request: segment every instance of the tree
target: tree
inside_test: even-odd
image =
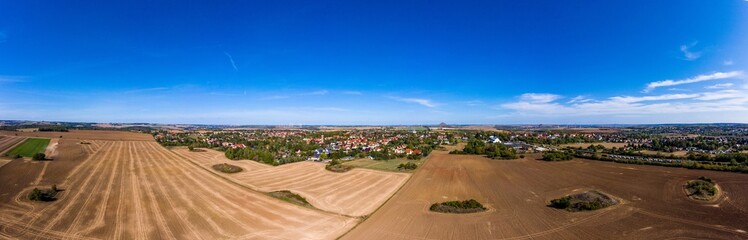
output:
[[[192,146],[188,146],[188,150],[190,151],[194,151],[194,147]]]
[[[44,160],[46,159],[46,155],[43,153],[37,153],[32,156],[33,161],[34,160]]]

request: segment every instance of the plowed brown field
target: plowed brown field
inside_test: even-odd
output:
[[[506,161],[492,160],[477,156],[452,155],[437,150],[394,197],[369,218],[345,235],[342,239],[669,239],[678,238],[701,239],[715,238],[724,239],[748,239],[748,175],[744,174],[662,167],[630,165],[584,160],[574,160],[566,162],[547,162],[529,159]],[[552,199],[587,189],[597,189],[620,199],[622,204],[596,211],[572,213],[547,207],[548,202]],[[685,182],[702,175],[712,177],[724,191],[721,198],[711,203],[696,202],[685,197],[682,186]],[[464,200],[473,198],[490,208],[487,212],[461,215],[436,213],[428,211],[430,203],[452,200]]]
[[[31,132],[9,131],[0,131],[0,135],[13,136],[31,137],[54,138],[60,138],[61,135],[63,139],[90,140],[100,140],[123,141],[153,141],[153,137],[151,135],[140,133],[125,131],[97,130],[71,130],[68,132]]]
[[[7,182],[0,183],[4,197],[0,203],[0,237],[27,239],[60,239],[64,238],[81,239],[93,238],[102,239],[217,239],[237,238],[266,239],[332,239],[342,234],[356,224],[357,219],[301,207],[275,199],[228,181],[191,163],[152,141],[93,141],[89,144],[81,144],[68,138],[83,139],[87,136],[65,136],[60,142],[58,159],[50,162],[14,161],[0,169],[0,178]],[[49,203],[33,203],[26,200],[26,195],[32,187],[55,183],[64,190],[57,201]],[[127,138],[132,136],[106,136],[92,139]],[[51,166],[59,161],[62,170]]]
[[[234,161],[225,158],[223,153],[212,150],[206,150],[202,152],[191,152],[184,148],[175,148],[176,153],[194,161],[208,170],[213,171],[210,166],[219,163],[228,163],[242,167],[244,171],[233,174],[222,174],[228,177],[259,191],[267,192],[283,190],[289,190],[304,197],[314,206],[323,210],[350,216],[361,216],[370,214],[380,206],[405,183],[410,174],[378,171],[366,169],[356,169],[343,173],[336,173],[325,170],[323,163],[307,162],[300,162],[273,167],[253,161],[245,160]]]

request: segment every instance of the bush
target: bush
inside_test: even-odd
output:
[[[413,170],[417,168],[418,166],[418,165],[414,163],[409,162],[407,163],[401,163],[397,168],[397,169],[402,171],[405,170]]]
[[[556,199],[551,200],[551,202],[550,206],[559,209],[564,209],[568,208],[571,204],[571,197],[567,196],[562,198]]]
[[[46,155],[43,153],[37,153],[32,156],[33,161],[34,160],[46,160]]]
[[[35,188],[29,193],[28,198],[29,200],[34,201],[40,201],[47,202],[56,200],[56,196],[59,191],[61,191],[55,186],[57,185],[53,185],[51,189],[45,190],[41,190],[37,188]]]
[[[188,146],[188,150],[190,151],[194,151],[194,147],[192,146]]]
[[[715,185],[710,178],[701,176],[698,180],[692,180],[687,182],[686,186],[686,190],[688,197],[699,200],[707,201],[713,199],[716,195],[718,190]]]
[[[435,203],[431,205],[430,209],[431,211],[449,213],[472,213],[479,212],[487,210],[482,204],[477,201],[473,199],[463,201],[451,201],[439,203]]]

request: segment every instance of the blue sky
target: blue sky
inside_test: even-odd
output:
[[[440,122],[474,124],[559,123],[563,124],[748,122],[748,0],[706,1],[674,1],[372,1],[239,1],[216,3],[212,1],[122,1],[5,1],[0,4],[0,119],[74,121],[236,124],[436,124]]]

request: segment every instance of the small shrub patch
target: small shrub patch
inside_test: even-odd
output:
[[[212,166],[213,169],[224,173],[237,173],[242,171],[243,169],[237,166],[228,164],[226,163],[222,163],[224,164],[217,164]]]
[[[692,180],[688,181],[685,187],[687,195],[691,198],[696,200],[707,201],[713,200],[716,195],[717,197],[718,190],[715,184],[711,178],[701,176],[696,180]]]
[[[50,189],[42,190],[35,188],[29,193],[28,198],[29,200],[34,201],[38,201],[47,202],[56,200],[56,197],[57,193],[61,191],[55,186],[57,185],[53,185]]]
[[[590,191],[567,196],[560,198],[551,200],[549,206],[555,208],[560,209],[564,209],[568,211],[574,212],[581,211],[590,211],[600,209],[614,205],[618,203],[616,200],[600,192],[592,190],[594,191]]]
[[[414,163],[409,162],[407,163],[402,163],[396,168],[401,171],[413,170],[417,168],[418,166],[418,165]]]
[[[462,201],[451,201],[439,203],[435,203],[431,205],[430,210],[432,211],[446,213],[470,213],[481,212],[487,210],[482,204],[477,201],[473,199]]]

